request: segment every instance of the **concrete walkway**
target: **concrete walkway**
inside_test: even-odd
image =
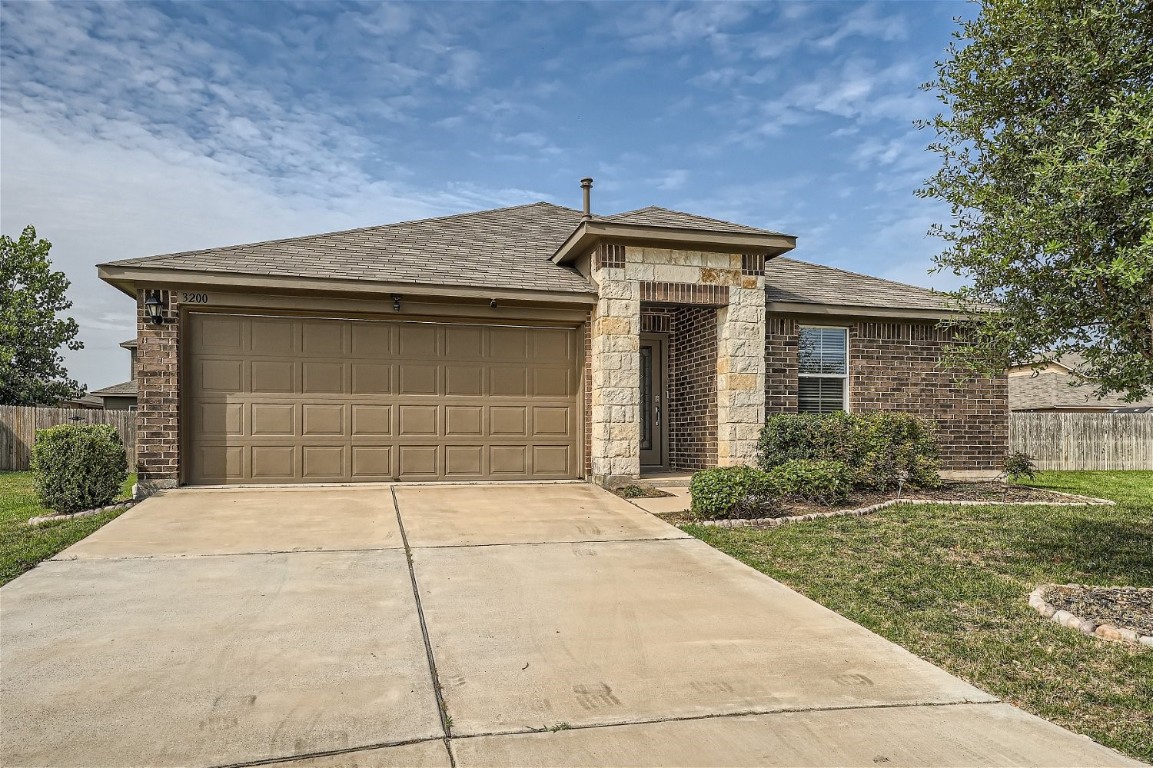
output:
[[[0,591],[1,763],[6,766],[226,766],[281,762],[292,766],[670,765],[942,765],[1138,765],[1107,749],[1003,703],[603,491],[581,484],[173,491],[149,500]]]

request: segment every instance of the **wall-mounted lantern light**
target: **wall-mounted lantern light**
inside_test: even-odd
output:
[[[164,304],[159,291],[149,291],[146,296],[144,306],[150,323],[155,324],[163,324],[165,320],[163,316]]]
[[[395,312],[400,312],[401,308],[401,301],[402,297],[398,294],[392,294],[391,298],[393,303],[393,308]]]

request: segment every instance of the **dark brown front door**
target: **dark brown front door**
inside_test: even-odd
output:
[[[643,467],[662,467],[666,465],[667,438],[667,368],[666,357],[667,341],[664,336],[646,335],[641,337],[640,350],[640,393],[641,397],[640,462]]]

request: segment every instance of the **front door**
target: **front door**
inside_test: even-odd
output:
[[[640,345],[640,462],[643,467],[662,467],[666,466],[667,434],[667,363],[666,358],[667,338],[659,335],[642,335]]]

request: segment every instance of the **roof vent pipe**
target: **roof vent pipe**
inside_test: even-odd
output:
[[[581,185],[583,192],[583,213],[582,220],[589,220],[592,218],[591,211],[591,189],[593,185],[593,179],[586,177],[581,180]]]

